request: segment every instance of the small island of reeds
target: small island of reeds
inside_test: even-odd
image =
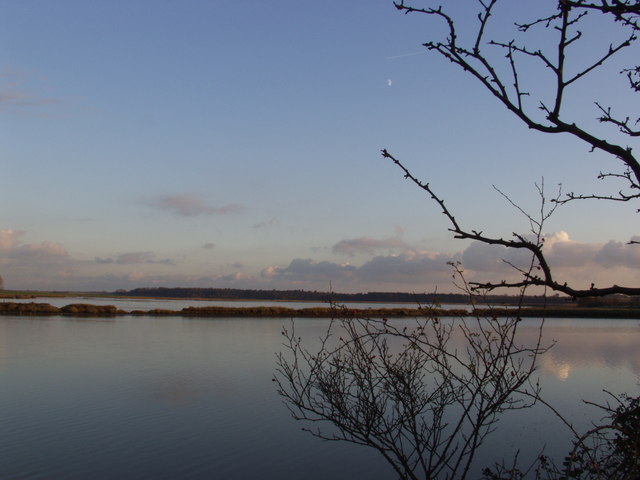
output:
[[[516,315],[520,317],[575,318],[640,318],[640,308],[584,307],[523,307],[518,309],[501,307],[491,308],[475,308],[465,309],[461,308],[445,309],[433,307],[399,308],[350,308],[339,306],[292,308],[277,306],[228,307],[222,306],[187,307],[180,310],[161,309],[125,311],[113,305],[71,304],[61,307],[56,307],[47,303],[38,303],[0,302],[0,315],[31,316],[39,316],[110,317],[127,315],[142,316],[165,316],[218,318],[229,317],[290,318],[410,318],[433,317],[507,317]]]

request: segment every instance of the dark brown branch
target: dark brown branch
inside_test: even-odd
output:
[[[469,282],[474,289],[490,291],[499,288],[522,288],[530,286],[536,286],[547,287],[575,298],[602,296],[614,294],[640,295],[640,288],[613,285],[609,287],[599,288],[580,289],[574,288],[565,283],[559,283],[554,279],[551,268],[543,252],[544,241],[539,237],[537,242],[528,241],[524,236],[513,233],[514,240],[509,240],[502,238],[495,238],[486,236],[480,231],[463,229],[440,197],[433,191],[428,183],[424,183],[418,179],[396,158],[383,148],[382,156],[390,160],[404,172],[404,176],[426,192],[442,208],[442,214],[447,217],[451,225],[450,231],[454,233],[454,238],[474,240],[489,245],[499,245],[507,248],[530,251],[535,262],[535,270],[539,270],[542,274],[526,273],[524,280],[516,282],[503,281],[498,283],[486,282]]]
[[[600,59],[596,61],[588,67],[576,74],[570,79],[566,80],[564,84],[567,86],[589,73],[598,67],[602,66],[604,62],[613,56],[618,52],[624,48],[629,47],[637,38],[636,34],[632,34],[628,39],[620,43],[616,46],[610,45],[610,46],[606,54],[603,55]]]
[[[599,2],[591,2],[583,0],[563,0],[563,3],[569,8],[590,10],[591,11],[598,11],[604,14],[608,14],[613,16],[615,20],[620,22],[637,30],[640,29],[639,19],[640,13],[640,2],[636,0],[603,0]]]
[[[445,21],[449,31],[445,41],[427,41],[423,46],[435,51],[473,76],[510,111],[530,128],[545,133],[567,133],[578,138],[588,144],[592,150],[598,149],[610,154],[621,160],[634,173],[635,183],[640,183],[640,164],[628,147],[612,143],[589,132],[576,123],[564,120],[562,116],[565,89],[597,68],[622,50],[634,44],[637,39],[635,34],[630,35],[627,39],[615,45],[610,45],[605,53],[577,72],[567,76],[564,70],[567,47],[577,41],[581,36],[579,32],[570,35],[569,31],[584,17],[585,12],[578,9],[576,15],[571,12],[579,6],[587,7],[584,2],[561,2],[564,6],[558,13],[527,23],[516,24],[521,31],[526,31],[538,24],[548,28],[552,26],[560,33],[557,43],[556,61],[552,61],[550,57],[540,49],[532,49],[509,42],[490,41],[489,45],[498,46],[507,50],[507,57],[513,80],[513,98],[498,74],[496,68],[482,52],[480,45],[496,2],[481,2],[482,9],[479,15],[480,25],[476,33],[472,48],[467,49],[459,45],[455,22],[442,8],[414,8],[403,1],[394,3],[398,9],[407,13],[420,13],[440,17]],[[530,96],[530,92],[523,92],[514,57],[516,53],[540,59],[555,77],[556,88],[552,104],[541,103],[541,108],[546,114],[546,122],[537,121],[523,106],[523,96]],[[633,81],[638,75],[636,68],[625,71]],[[636,4],[616,5],[618,7],[626,7],[628,13],[633,13]],[[614,10],[606,9],[608,13]]]
[[[633,130],[629,125],[630,118],[628,116],[623,120],[619,120],[615,118],[611,115],[611,107],[606,108],[602,107],[599,103],[595,102],[595,103],[598,108],[603,114],[597,119],[603,123],[610,123],[618,126],[621,132],[626,134],[632,137],[640,137],[640,130]],[[640,117],[635,123],[638,124],[640,121]]]

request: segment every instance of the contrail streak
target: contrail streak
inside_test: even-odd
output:
[[[398,55],[394,56],[386,57],[385,60],[389,60],[394,59],[406,57],[418,55],[427,53],[426,51],[422,51],[420,52],[416,52]]]

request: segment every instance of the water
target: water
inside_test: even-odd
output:
[[[161,318],[124,316],[113,319],[50,317],[0,317],[0,479],[255,479],[391,479],[397,477],[376,452],[343,443],[323,442],[300,430],[301,425],[291,419],[276,393],[272,377],[275,366],[275,352],[281,349],[281,329],[287,319],[242,318],[224,319]],[[581,398],[603,399],[602,388],[617,392],[637,393],[640,373],[640,327],[637,320],[548,320],[544,334],[558,343],[540,365],[545,396],[579,423],[587,424],[594,413],[577,407]],[[503,433],[487,446],[506,455],[521,444],[550,445],[561,436],[534,411],[526,417],[508,417],[501,427]],[[301,319],[296,322],[297,331],[305,338],[315,338],[326,329],[327,319]],[[522,335],[535,335],[535,322],[527,320],[522,327]]]

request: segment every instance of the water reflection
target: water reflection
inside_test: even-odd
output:
[[[287,319],[221,319],[126,317],[104,320],[72,318],[0,317],[0,432],[0,478],[48,479],[87,478],[188,479],[305,478],[311,480],[365,478],[376,480],[394,478],[391,471],[375,452],[339,443],[321,442],[303,433],[281,404],[271,381],[275,361],[274,353],[281,350],[281,328],[289,323]],[[603,388],[616,392],[636,390],[640,367],[640,327],[635,320],[546,320],[544,340],[557,343],[539,363],[545,397],[570,414],[583,415],[585,423],[594,418],[590,412],[575,411],[582,398],[594,399]],[[508,452],[526,442],[536,447],[561,436],[554,427],[544,424],[544,415],[536,411],[530,415],[507,417],[500,428],[505,430],[487,446],[489,453]],[[328,328],[326,319],[297,319],[296,331],[311,342]],[[538,321],[524,320],[520,332],[522,342],[535,341]]]
[[[544,355],[541,361],[541,365],[543,369],[552,373],[559,380],[565,381],[569,378],[571,371],[571,365],[565,362],[558,361],[554,358],[552,353],[547,353],[549,354]]]
[[[637,320],[604,320],[582,319],[547,319],[543,328],[543,342],[554,345],[542,360],[541,367],[558,378],[566,381],[575,370],[612,370],[617,373],[640,376],[640,350],[637,345],[640,338],[640,325]],[[523,341],[532,341],[536,333],[531,319],[521,329]]]
[[[608,368],[622,370],[629,370],[640,376],[640,349],[638,349],[638,340],[640,332],[640,326],[634,321],[629,321],[624,324],[610,325],[605,322],[597,326],[580,326],[576,324],[569,326],[561,326],[551,329],[546,333],[557,341],[558,347],[553,354],[559,359],[570,364],[578,364],[584,367]]]

